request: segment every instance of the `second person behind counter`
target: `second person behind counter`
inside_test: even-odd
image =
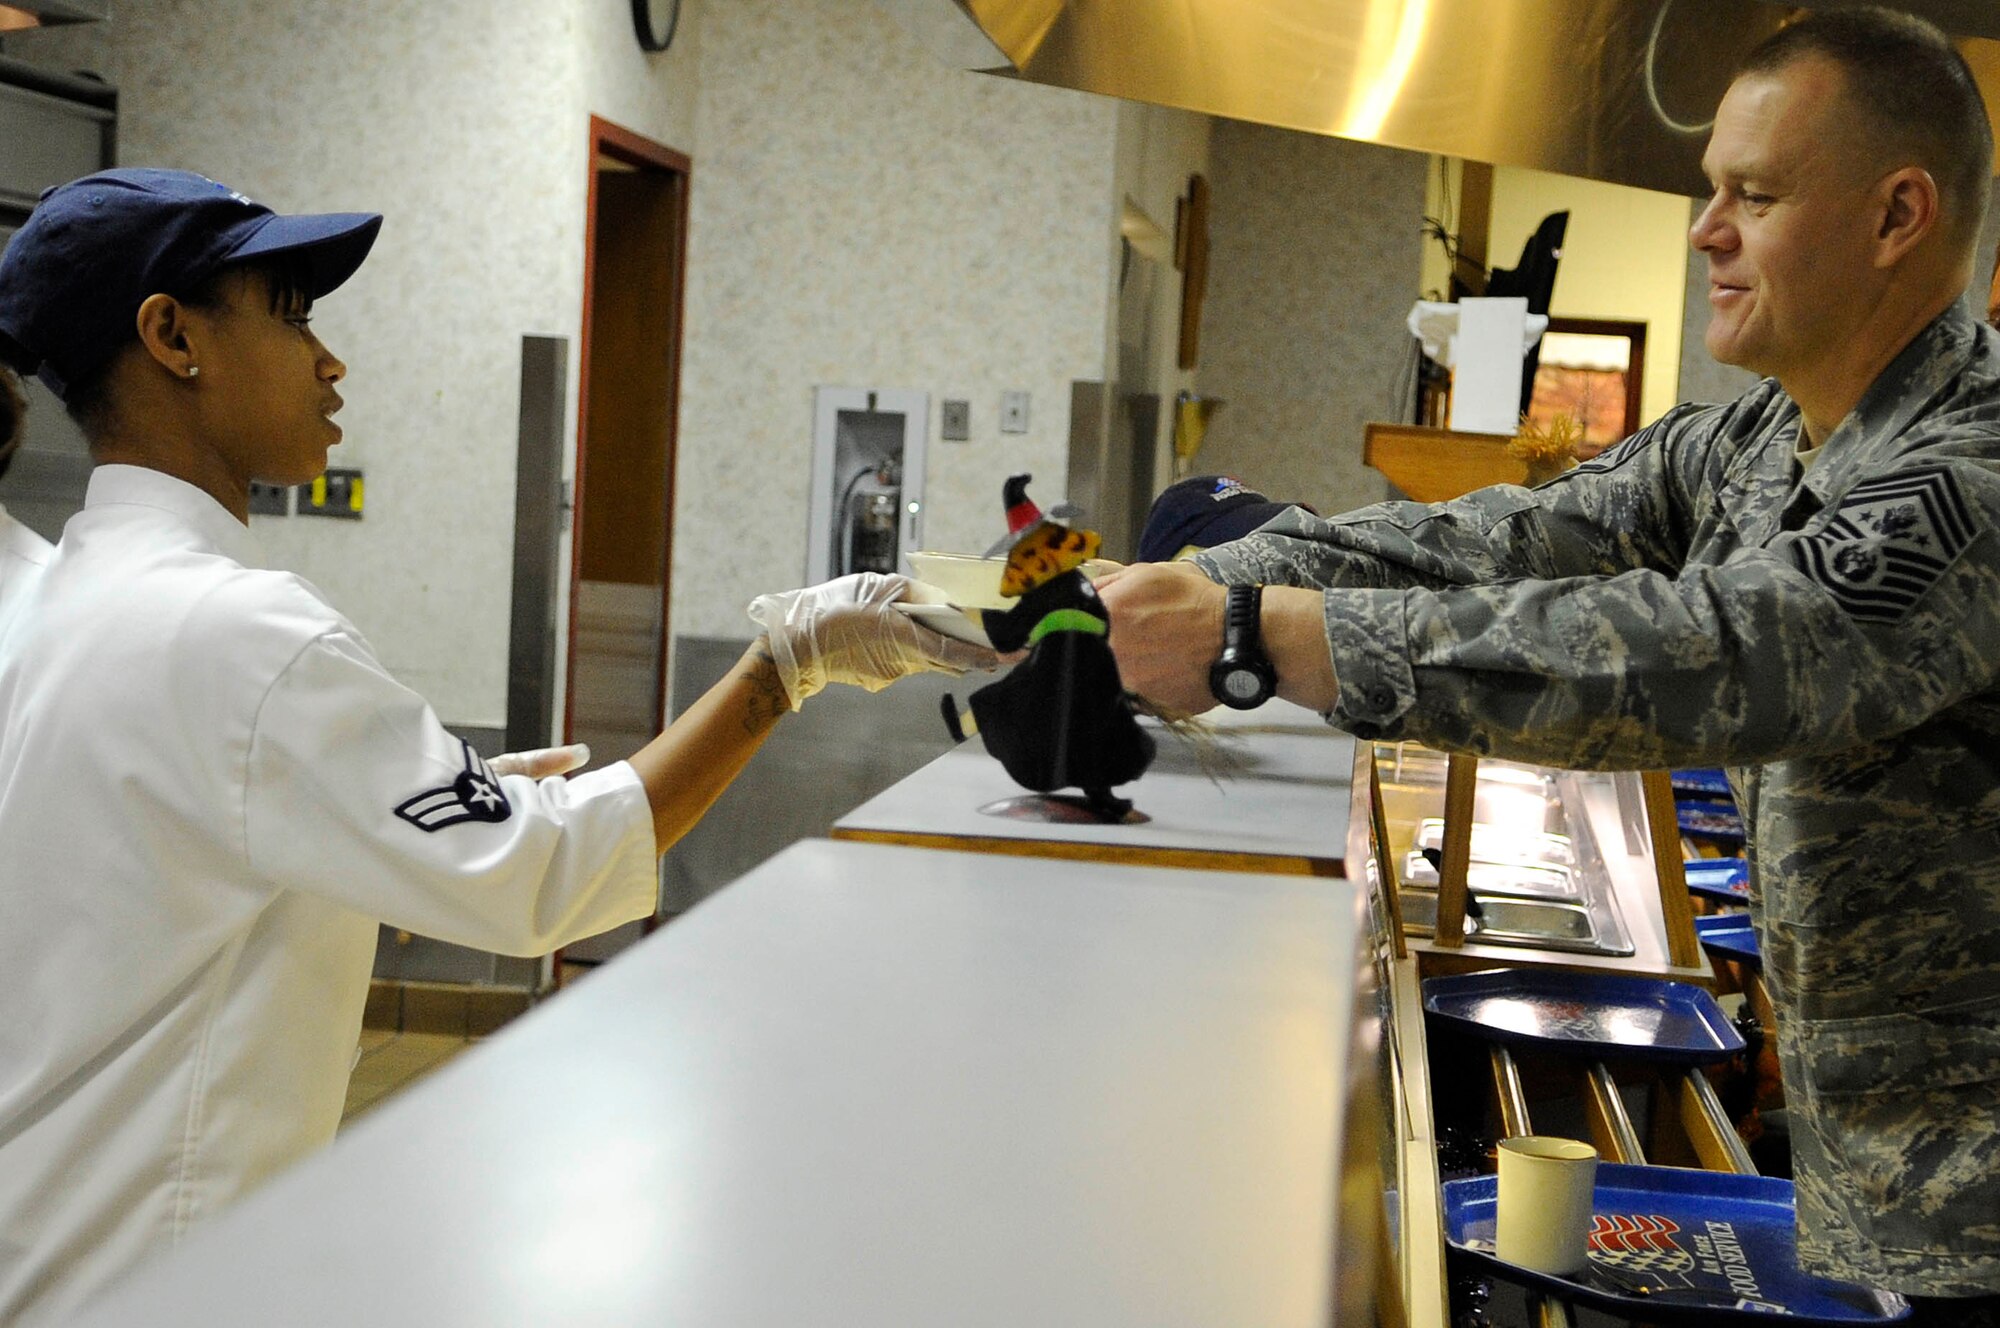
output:
[[[141,169],[106,172],[51,190],[0,259],[0,351],[17,372],[38,374],[85,430],[95,465],[84,505],[0,632],[0,954],[13,993],[0,1035],[0,1323],[60,1320],[113,1278],[329,1139],[339,1121],[380,922],[500,953],[536,955],[654,911],[658,855],[703,814],[784,714],[830,682],[878,688],[911,671],[992,666],[994,654],[932,634],[889,607],[907,583],[870,574],[759,600],[752,610],[764,633],[722,681],[630,760],[570,780],[497,774],[384,667],[363,635],[305,580],[269,566],[246,523],[250,482],[306,483],[325,469],[346,369],[310,327],[311,306],[359,268],[382,222],[378,215],[283,216],[197,174]]]
[[[1171,562],[1247,535],[1283,513],[1305,505],[1275,502],[1228,475],[1201,475],[1181,479],[1168,486],[1153,502],[1139,541],[1136,562]]]

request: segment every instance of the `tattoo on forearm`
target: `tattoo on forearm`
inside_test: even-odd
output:
[[[753,735],[766,731],[791,709],[790,702],[767,644],[759,639],[745,656],[746,670],[741,676],[750,688],[744,719],[745,730]]]

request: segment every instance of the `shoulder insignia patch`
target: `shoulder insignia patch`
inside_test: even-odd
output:
[[[394,809],[396,815],[428,833],[470,821],[495,823],[507,820],[511,814],[511,805],[499,780],[469,744],[461,740],[465,769],[449,784],[428,790],[408,799]]]
[[[1844,496],[1827,524],[1818,532],[1794,542],[1789,551],[1800,572],[1832,594],[1851,617],[1862,622],[1894,623],[1902,619],[1971,543],[1975,533],[1970,511],[1951,472],[1941,468],[1926,468],[1863,483]]]

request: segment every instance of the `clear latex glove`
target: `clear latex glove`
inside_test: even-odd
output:
[[[877,692],[902,676],[923,671],[962,672],[996,667],[1000,659],[993,650],[948,638],[923,626],[890,605],[906,597],[910,581],[899,575],[860,572],[809,588],[757,597],[748,607],[749,616],[764,629],[774,662],[793,710],[830,683],[846,683]]]
[[[537,780],[566,774],[589,763],[591,753],[587,744],[578,744],[503,754],[492,758],[487,764],[495,776],[526,775]]]

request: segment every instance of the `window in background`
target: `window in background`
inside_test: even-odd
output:
[[[1560,415],[1571,415],[1583,427],[1583,440],[1578,449],[1579,459],[1587,459],[1637,430],[1639,424],[1646,324],[1639,322],[1554,317],[1542,342],[1527,420],[1544,428]]]

